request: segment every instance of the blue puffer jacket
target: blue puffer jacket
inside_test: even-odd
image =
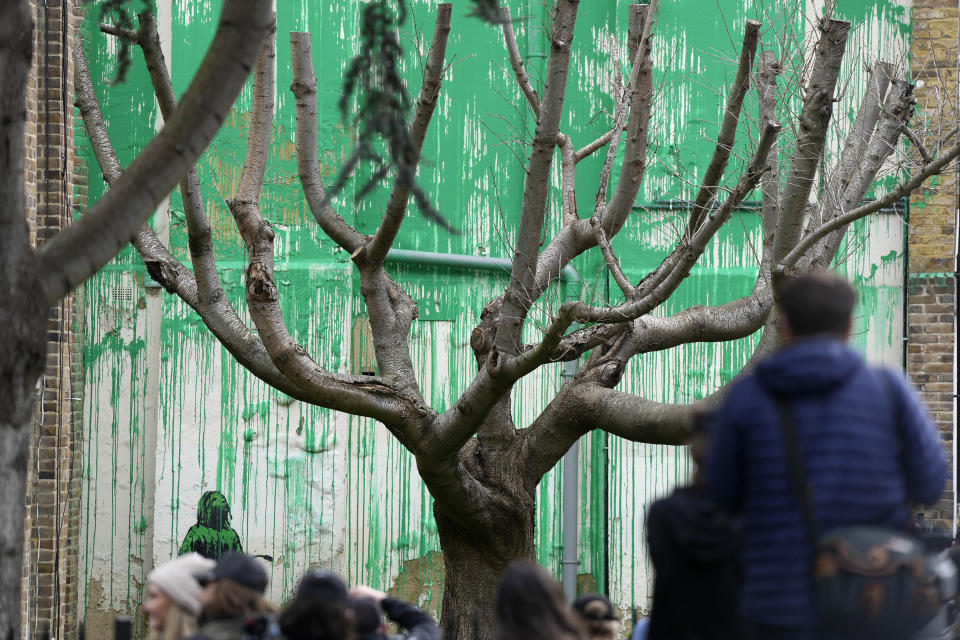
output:
[[[808,481],[813,487],[816,516],[822,532],[844,524],[881,524],[906,528],[908,520],[907,502],[932,503],[942,492],[948,479],[943,446],[925,410],[900,374],[868,367],[860,355],[838,340],[808,339],[786,347],[759,364],[755,371],[733,385],[718,416],[708,466],[709,489],[720,503],[743,514],[743,587],[740,612],[750,622],[792,628],[816,627],[810,569],[812,553],[798,500],[790,478],[777,410],[772,393],[789,397]]]

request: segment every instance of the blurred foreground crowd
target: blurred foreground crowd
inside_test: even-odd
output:
[[[338,575],[319,569],[303,576],[292,599],[279,611],[263,597],[269,580],[259,560],[246,554],[230,552],[216,562],[194,553],[183,555],[155,569],[148,577],[147,596],[144,608],[148,616],[151,640],[369,640],[401,639],[438,640],[444,635],[433,618],[413,605],[366,586],[347,587]],[[497,595],[496,610],[499,635],[502,639],[612,640],[618,636],[620,623],[609,600],[598,593],[579,597],[568,609],[558,585],[541,567],[527,560],[512,563],[502,577]],[[388,623],[394,625],[401,635],[391,635]]]

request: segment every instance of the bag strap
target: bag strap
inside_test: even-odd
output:
[[[792,485],[803,514],[808,538],[812,546],[816,548],[820,535],[820,528],[816,519],[812,496],[812,487],[807,480],[804,468],[791,407],[786,397],[781,395],[775,395],[774,398],[780,418],[779,422],[784,442],[784,446]],[[891,403],[897,438],[902,442],[901,426],[899,418],[899,405],[893,385],[886,372],[881,369],[874,369],[874,373],[880,378],[881,387]]]
[[[791,476],[791,480],[795,493],[803,514],[809,542],[815,548],[819,538],[819,527],[815,515],[812,497],[812,488],[806,478],[796,433],[795,424],[788,400],[783,395],[774,397],[778,409],[780,426],[783,437],[788,467]]]

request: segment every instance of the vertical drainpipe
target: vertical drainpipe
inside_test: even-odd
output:
[[[580,500],[579,493],[579,438],[571,446],[563,458],[562,517],[563,540],[562,575],[562,585],[565,598],[571,604],[577,595],[577,590],[579,533],[578,522]],[[576,271],[571,268],[571,273],[576,279],[563,280],[565,302],[579,299],[582,288],[582,282]],[[579,360],[564,362],[562,375],[564,385],[573,378],[579,368]],[[574,332],[579,326],[575,323],[569,328]]]
[[[575,442],[563,458],[562,528],[563,532],[562,582],[565,597],[571,602],[576,596],[576,583],[578,565],[579,466],[578,462],[579,442]],[[512,269],[512,260],[504,258],[408,250],[390,249],[386,258],[388,262],[411,264],[421,266],[436,266],[459,269],[474,269],[509,273]],[[582,278],[572,265],[567,265],[559,276],[565,301],[578,300],[581,293],[583,284]],[[576,360],[564,364],[562,378],[565,383],[574,376],[580,363]]]
[[[952,492],[953,496],[952,511],[952,529],[955,536],[957,532],[957,515],[958,505],[957,492],[958,486],[957,461],[958,407],[958,376],[960,376],[960,362],[958,358],[957,332],[960,325],[958,318],[960,311],[958,304],[958,294],[960,294],[960,244],[960,201],[960,162],[955,161],[954,165],[955,191],[954,266],[953,276],[954,284],[953,344],[952,423]],[[958,14],[957,37],[960,42],[960,0],[957,1]],[[956,97],[960,100],[960,77],[958,77],[956,89]],[[955,61],[955,70],[960,70],[960,50]]]

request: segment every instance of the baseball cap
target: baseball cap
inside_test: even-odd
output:
[[[577,598],[573,603],[572,607],[577,614],[582,618],[588,620],[618,620],[612,605],[608,598],[600,594],[587,594]]]
[[[304,575],[299,584],[296,595],[299,598],[318,598],[346,602],[348,594],[345,584],[339,576],[329,571],[315,569]]]
[[[254,557],[246,554],[234,552],[229,552],[222,555],[214,568],[210,571],[195,576],[198,582],[205,584],[220,580],[228,580],[261,593],[265,592],[268,581],[267,573]]]

